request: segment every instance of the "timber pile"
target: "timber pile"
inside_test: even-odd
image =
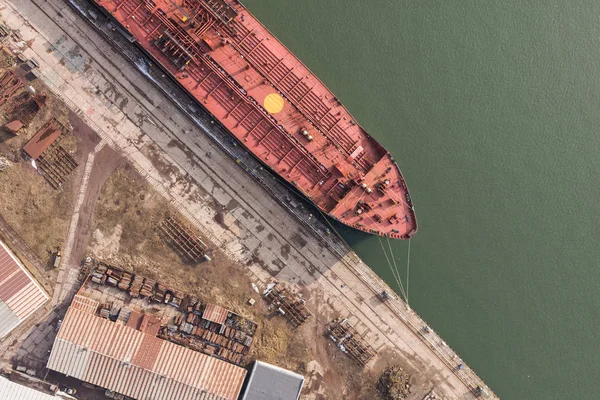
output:
[[[118,284],[117,286],[120,290],[124,291],[128,291],[131,285],[132,279],[133,279],[133,275],[125,271],[121,280]]]
[[[156,281],[153,280],[149,278],[144,278],[144,280],[141,288],[139,293],[141,297],[152,297],[153,295],[153,291],[155,284],[156,286]]]
[[[163,303],[168,289],[164,286],[159,283],[156,287],[154,294],[151,299],[156,302]]]
[[[129,295],[134,298],[136,298],[140,297],[140,292],[143,282],[144,278],[138,275],[135,275],[131,284],[129,291]]]

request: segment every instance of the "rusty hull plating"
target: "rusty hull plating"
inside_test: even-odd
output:
[[[418,230],[415,213],[403,176],[389,152],[363,130],[340,102],[326,86],[236,0],[93,0],[129,32],[142,48],[166,70],[236,138],[267,166],[293,185],[323,211],[344,224],[369,233],[407,240]]]

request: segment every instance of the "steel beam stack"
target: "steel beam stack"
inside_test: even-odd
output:
[[[186,258],[195,263],[198,263],[205,259],[205,255],[207,247],[191,230],[175,217],[170,216],[160,224],[161,231],[175,248],[179,252]]]
[[[296,327],[300,326],[305,321],[312,316],[312,314],[305,305],[305,300],[297,295],[293,295],[286,289],[277,284],[264,295],[266,299],[276,311],[283,315]]]
[[[328,328],[328,334],[331,340],[335,342],[338,348],[351,357],[351,358],[362,366],[364,366],[376,355],[376,351],[364,339],[348,321],[347,319],[340,320],[339,318],[331,323]]]

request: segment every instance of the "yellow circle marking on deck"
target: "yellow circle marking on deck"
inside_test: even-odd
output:
[[[272,94],[267,95],[264,101],[264,107],[269,113],[274,114],[278,113],[282,111],[284,107],[284,99],[279,94],[275,93],[270,93]]]

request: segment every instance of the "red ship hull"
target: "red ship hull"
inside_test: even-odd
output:
[[[361,127],[328,88],[236,0],[93,0],[125,28],[143,49],[167,71],[241,143],[268,167],[294,186],[326,214],[349,226],[369,233],[407,240],[418,230],[413,206],[403,176],[391,155]]]

